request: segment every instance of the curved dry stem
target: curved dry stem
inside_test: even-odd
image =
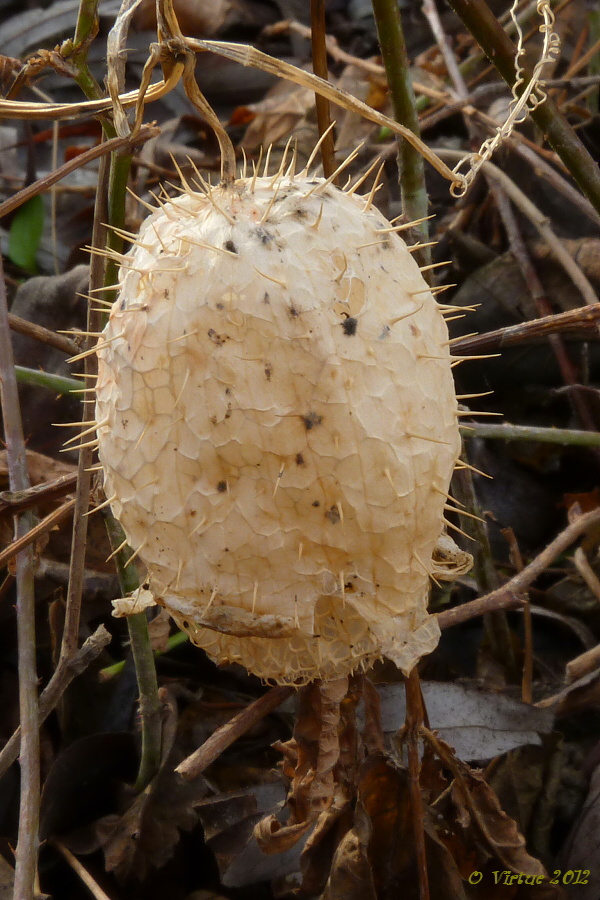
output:
[[[196,82],[195,73],[195,57],[190,53],[186,60],[183,75],[183,83],[187,96],[213,130],[217,138],[221,153],[221,178],[224,184],[231,184],[236,179],[236,162],[234,146],[215,112],[205,98]]]
[[[463,176],[455,173],[419,138],[409,129],[392,119],[373,109],[347,92],[312,74],[249,46],[225,42],[185,38],[186,45],[193,51],[210,51],[239,63],[243,66],[251,66],[285,79],[318,93],[337,105],[354,112],[406,139],[444,178],[455,184],[462,184]]]

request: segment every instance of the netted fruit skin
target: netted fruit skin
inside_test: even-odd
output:
[[[121,269],[119,294],[98,347],[97,415],[99,448],[107,495],[130,543],[147,568],[151,590],[193,640],[218,662],[237,662],[265,680],[289,684],[339,676],[387,655],[405,672],[438,643],[439,628],[426,609],[432,550],[443,528],[443,505],[460,444],[447,329],[438,307],[403,240],[365,199],[339,190],[321,179],[294,178],[242,179],[206,194],[189,190],[149,216]]]

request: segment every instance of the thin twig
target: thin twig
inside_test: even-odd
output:
[[[420,900],[430,900],[422,800],[420,784],[419,737],[423,724],[423,702],[418,671],[415,667],[405,681],[406,703],[406,730],[405,735],[407,742],[409,781],[413,829],[419,884],[419,894]]]
[[[34,525],[26,532],[22,534],[0,552],[0,568],[4,567],[7,563],[26,548],[31,547],[39,537],[46,533],[65,519],[70,513],[75,505],[75,500],[73,499],[67,501]]]
[[[98,884],[85,867],[80,862],[77,858],[62,842],[55,838],[50,840],[51,845],[57,849],[91,893],[96,900],[112,900]]]
[[[552,333],[569,333],[578,335],[588,330],[593,330],[593,337],[598,337],[598,322],[600,318],[600,302],[591,305],[529,321],[473,336],[457,337],[452,343],[453,353],[460,355],[472,353],[476,354],[510,347],[539,342]],[[588,334],[584,336],[589,339],[592,335]]]
[[[311,0],[310,4],[311,16],[311,37],[313,72],[323,79],[328,81],[327,52],[325,22],[325,0]],[[328,99],[315,92],[315,100],[319,137],[327,133],[321,143],[320,149],[324,176],[328,179],[336,169],[334,143],[334,137],[332,131],[328,131],[331,125],[330,105]]]
[[[87,540],[88,519],[86,515],[89,505],[91,485],[91,473],[88,471],[92,463],[94,448],[88,447],[79,451],[78,468],[78,478],[73,520],[73,531],[71,549],[69,583],[67,592],[65,618],[58,665],[67,660],[76,650],[78,644],[80,615],[84,578],[85,556]],[[108,158],[103,156],[100,162],[98,188],[96,198],[92,239],[94,246],[102,246],[101,239],[104,229],[102,223],[106,221],[106,193],[108,173]],[[103,282],[102,258],[93,254],[90,269],[90,289],[94,290],[102,286]],[[100,331],[100,316],[90,308],[88,312],[88,332]],[[94,354],[85,358],[85,374],[92,376],[97,374],[97,363]],[[94,415],[92,404],[83,404],[83,425],[92,423]],[[86,346],[92,346],[89,338]]]
[[[228,722],[215,731],[200,747],[178,765],[175,771],[187,781],[191,781],[197,777],[240,737],[261,720],[276,709],[294,693],[294,688],[287,686],[278,686],[271,689],[262,696],[248,705]]]
[[[37,324],[21,318],[13,314],[9,313],[9,325],[11,330],[53,347],[71,355],[74,355],[80,351],[79,345],[73,340],[65,336],[52,331]]]
[[[75,487],[77,478],[76,473],[61,476],[53,481],[44,482],[31,487],[24,491],[0,491],[0,515],[7,510],[13,512],[22,511],[36,506],[43,502],[53,501],[61,498],[72,491]]]
[[[420,133],[419,122],[399,7],[396,0],[373,0],[372,5],[395,118],[419,139]],[[428,198],[426,189],[423,157],[413,144],[397,136],[399,177],[401,190],[403,212],[409,221],[423,220],[428,214]],[[430,247],[426,247],[414,254],[421,266],[431,263]],[[423,242],[427,242],[429,233],[427,221],[422,221],[416,227]]]
[[[107,154],[127,146],[142,144],[159,134],[161,130],[154,126],[146,125],[135,135],[135,138],[115,138],[104,142],[83,152],[59,167],[54,171],[29,185],[0,204],[0,219],[16,209],[32,197],[44,192],[73,172],[91,162]]]
[[[29,546],[18,553],[16,565],[18,662],[20,721],[23,735],[20,758],[21,780],[18,838],[16,857],[14,896],[20,900],[34,900],[37,880],[37,862],[39,843],[40,787],[40,751],[39,738],[35,614],[35,592],[33,548]],[[24,491],[30,487],[25,446],[11,343],[3,265],[0,256],[0,388],[10,487],[12,491]],[[15,517],[15,536],[18,541],[32,528],[32,514],[26,511]]]
[[[600,522],[600,507],[578,517],[571,523],[527,566],[501,587],[478,599],[438,614],[437,619],[442,630],[464,622],[494,610],[521,607],[523,602],[522,595],[530,586],[551,564],[555,559],[592,526]]]
[[[62,696],[72,681],[86,669],[102,652],[113,638],[102,624],[84,643],[80,649],[71,657],[60,662],[46,687],[42,692],[39,699],[39,727],[43,723],[58,704]],[[13,734],[0,752],[0,779],[17,758],[19,753],[21,738],[21,729],[19,728]]]

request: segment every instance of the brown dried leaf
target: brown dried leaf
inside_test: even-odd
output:
[[[253,118],[240,144],[248,154],[261,146],[268,147],[277,143],[292,133],[314,104],[314,92],[306,88],[281,80],[273,87],[262,101],[244,107],[245,114],[251,113]],[[233,113],[238,118],[242,115],[239,109]]]
[[[452,796],[457,808],[461,813],[462,821],[476,829],[490,853],[509,869],[527,876],[544,877],[546,873],[540,861],[534,858],[527,852],[523,835],[518,831],[516,823],[501,809],[498,799],[481,774],[472,770],[459,760],[454,760],[460,771],[461,779],[456,779],[452,787]]]
[[[134,799],[128,810],[120,817],[109,817],[97,823],[97,830],[103,846],[107,871],[114,871],[118,878],[125,880],[134,875],[138,880],[143,880],[151,868],[160,868],[170,859],[180,836],[179,831],[192,829],[198,821],[194,806],[206,796],[208,789],[205,781],[201,778],[186,782],[172,770],[180,760],[173,748],[176,731],[176,705],[163,690],[165,722],[163,729],[163,759],[160,770],[148,787]]]
[[[372,873],[367,853],[367,849],[355,829],[350,829],[342,839],[334,856],[331,872],[324,891],[320,900],[337,900],[342,897],[346,900],[377,900],[378,896],[376,892]]]

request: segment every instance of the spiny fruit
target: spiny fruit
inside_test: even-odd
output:
[[[344,192],[327,180],[281,170],[273,177],[243,177],[221,187],[185,183],[181,196],[167,200],[143,222],[136,243],[121,261],[118,296],[98,345],[97,430],[106,494],[135,554],[147,566],[149,589],[194,641],[218,662],[237,662],[265,680],[295,684],[342,675],[386,655],[406,672],[438,643],[439,628],[426,609],[432,553],[443,529],[443,508],[460,443],[447,330],[441,311],[396,226],[392,226],[356,187]]]

